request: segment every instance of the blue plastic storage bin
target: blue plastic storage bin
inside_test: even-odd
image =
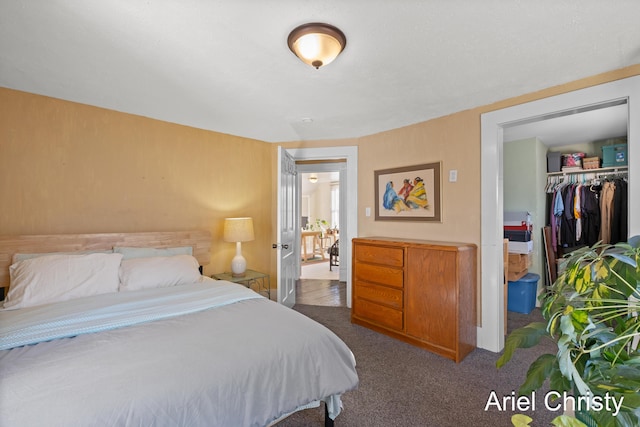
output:
[[[603,146],[602,148],[603,156],[602,167],[607,167],[626,166],[628,165],[627,144],[617,144],[615,145]]]
[[[532,273],[528,273],[520,279],[516,281],[508,281],[508,302],[507,307],[508,311],[516,312],[525,314],[529,314],[535,308],[536,304],[537,288],[540,277],[538,274]]]

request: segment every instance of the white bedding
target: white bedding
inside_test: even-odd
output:
[[[72,302],[55,303],[35,311],[39,317],[48,312],[68,318],[86,317],[91,319],[89,326],[75,325],[71,327],[87,330],[75,337],[61,338],[0,351],[0,425],[5,427],[38,425],[59,426],[81,425],[208,426],[264,426],[299,407],[317,400],[327,400],[331,418],[335,418],[341,410],[340,394],[357,387],[358,381],[353,355],[345,344],[327,328],[295,311],[268,300],[240,285],[207,279],[204,283],[106,295],[101,299],[110,309],[99,308],[98,297],[81,298],[99,312],[119,313],[116,321],[109,316],[68,315]],[[28,328],[25,310],[0,312],[2,335],[16,334],[11,317],[21,317],[21,328]],[[163,301],[165,307],[177,306],[179,313],[164,312],[160,316],[148,306],[130,311],[117,308],[137,306],[155,298]],[[196,292],[195,309],[188,308],[186,294]],[[102,317],[116,326],[103,327],[95,324],[95,317]],[[135,319],[132,326],[122,326],[122,312]],[[173,293],[180,302],[171,303]],[[69,322],[51,323],[56,327]]]

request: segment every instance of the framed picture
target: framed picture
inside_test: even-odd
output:
[[[375,201],[375,220],[410,221],[424,221],[441,222],[441,162],[425,164],[374,171]]]

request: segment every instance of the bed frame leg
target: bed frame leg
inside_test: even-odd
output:
[[[334,420],[329,417],[328,409],[326,404],[326,402],[324,406],[325,414],[325,421],[324,426],[327,427],[334,427]]]

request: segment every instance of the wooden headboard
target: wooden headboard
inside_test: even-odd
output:
[[[0,236],[0,287],[9,287],[9,268],[14,253],[37,253],[66,252],[90,250],[109,250],[116,246],[161,248],[187,246],[193,246],[193,254],[201,266],[207,265],[210,261],[211,233],[205,230],[194,230],[190,231],[122,233],[80,234],[34,235]]]

